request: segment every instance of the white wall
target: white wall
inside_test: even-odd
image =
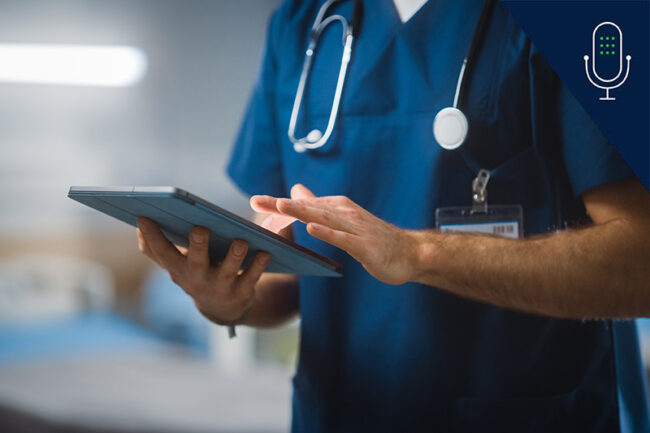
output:
[[[247,203],[226,178],[223,169],[252,85],[257,74],[267,21],[278,0],[0,0],[0,43],[32,43],[129,45],[141,48],[149,56],[148,72],[139,84],[126,88],[91,88],[0,83],[0,237],[20,235],[39,236],[44,233],[73,231],[79,222],[98,230],[115,230],[117,226],[102,215],[86,209],[65,197],[69,185],[176,185],[237,212],[246,212]]]

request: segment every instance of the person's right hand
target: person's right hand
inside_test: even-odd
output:
[[[245,271],[239,272],[248,249],[247,242],[242,240],[233,241],[225,258],[218,266],[210,266],[208,250],[210,232],[206,228],[196,227],[191,231],[189,247],[186,253],[182,252],[163,235],[156,223],[146,218],[138,218],[139,250],[156,262],[159,266],[168,271],[171,279],[192,297],[199,311],[209,319],[217,323],[230,324],[240,321],[250,308],[254,300],[255,286],[270,260],[270,255],[266,252],[258,252],[250,266]]]

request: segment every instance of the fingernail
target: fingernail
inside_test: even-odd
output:
[[[204,242],[204,238],[201,234],[197,233],[192,233],[192,241],[198,244],[200,244]]]
[[[148,228],[147,223],[143,222],[144,221],[139,221],[138,224],[139,229],[140,227],[141,232],[145,234],[148,232]]]
[[[264,266],[267,265],[270,259],[270,255],[266,254],[264,254],[259,256],[258,256],[257,260],[259,264]]]
[[[233,246],[232,250],[235,255],[240,256],[244,253],[245,249],[244,245],[243,245],[240,243],[234,243]]]

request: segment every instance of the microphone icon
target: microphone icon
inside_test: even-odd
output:
[[[589,55],[584,55],[585,69],[588,80],[596,87],[606,91],[605,96],[598,99],[603,100],[616,100],[609,95],[609,90],[620,87],[627,79],[629,74],[631,55],[625,57],[627,64],[624,77],[617,84],[613,83],[618,80],[623,71],[623,35],[619,26],[612,22],[607,22],[599,23],[594,29],[592,35],[592,57],[591,68],[595,79],[592,79],[589,69]],[[597,67],[601,75],[596,71]],[[595,83],[596,79],[600,84]]]

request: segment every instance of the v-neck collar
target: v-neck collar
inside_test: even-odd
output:
[[[406,23],[415,15],[416,15],[429,0],[392,0],[393,5],[402,24]]]

